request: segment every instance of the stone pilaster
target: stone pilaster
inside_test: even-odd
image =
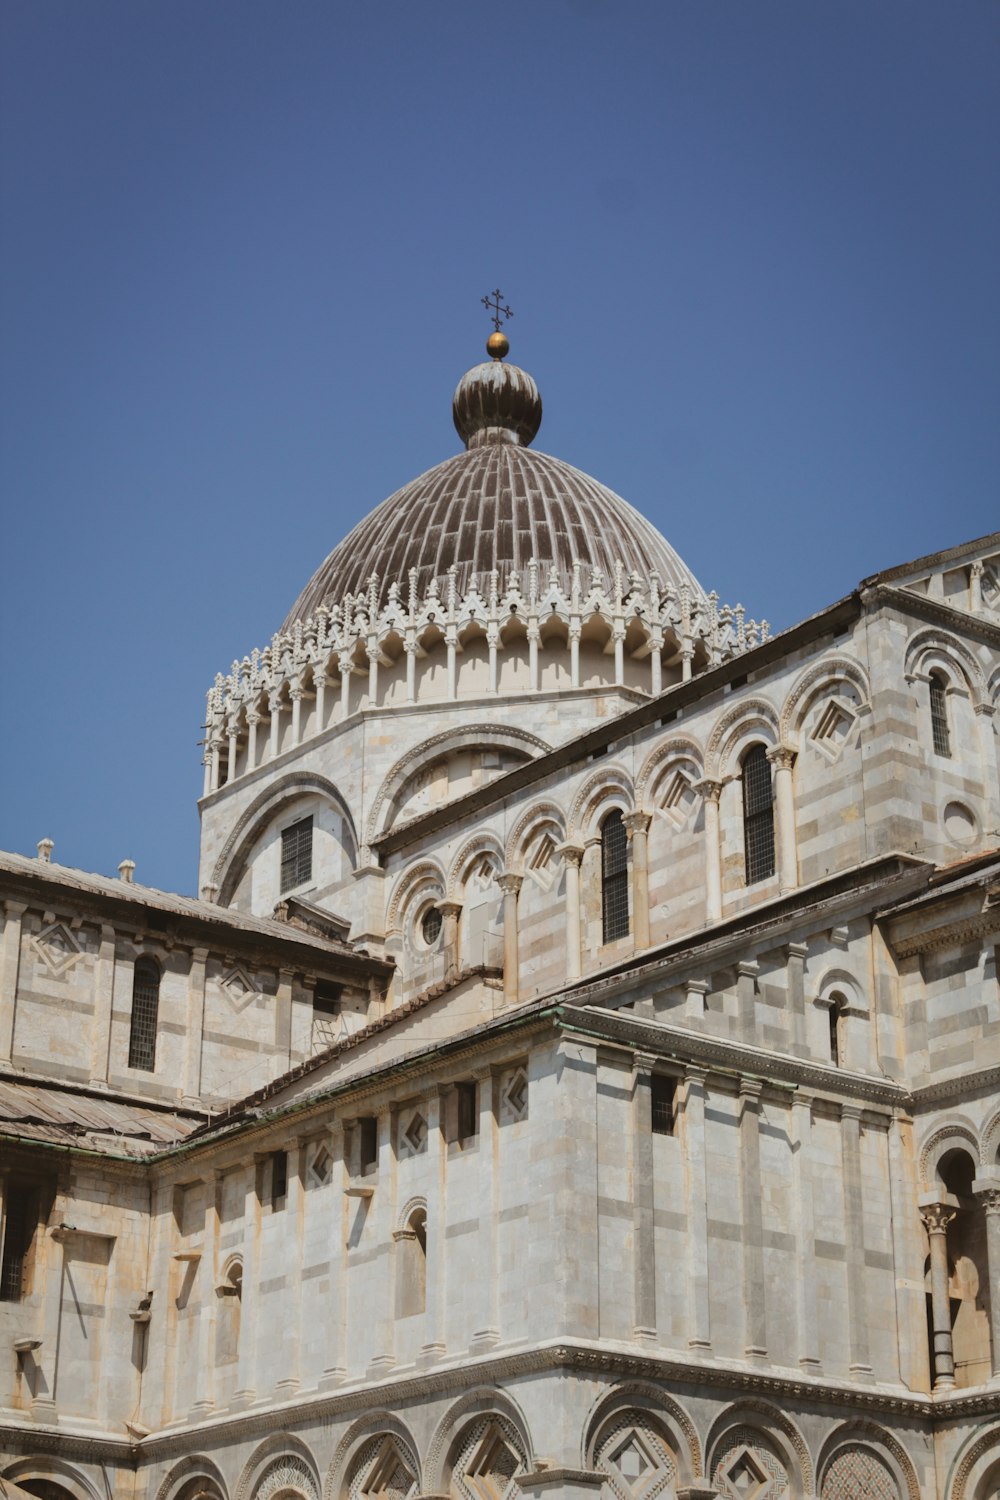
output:
[[[744,1077],[740,1081],[739,1137],[740,1141],[740,1189],[743,1236],[743,1296],[745,1323],[745,1355],[751,1361],[762,1362],[767,1359],[767,1345],[759,1132],[762,1083],[759,1079]]]
[[[843,1103],[841,1110],[841,1145],[845,1212],[844,1233],[846,1252],[848,1326],[850,1354],[849,1371],[853,1379],[867,1379],[873,1374],[869,1357],[864,1230],[864,1213],[860,1147],[861,1109],[854,1103]]]

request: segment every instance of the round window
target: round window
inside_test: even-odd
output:
[[[428,947],[435,946],[441,933],[442,927],[442,917],[440,911],[435,907],[430,907],[423,915],[421,923],[421,931],[423,939]]]

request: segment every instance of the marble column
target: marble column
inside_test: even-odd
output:
[[[745,1356],[758,1364],[767,1359],[766,1314],[759,1134],[762,1080],[743,1076],[740,1081],[739,1137],[740,1145],[740,1191],[743,1234],[743,1298],[745,1318]]]
[[[684,1154],[686,1162],[685,1187],[687,1225],[689,1311],[688,1345],[694,1352],[711,1353],[711,1310],[708,1269],[708,1169],[705,1130],[705,1112],[707,1100],[707,1069],[690,1065],[686,1069],[680,1120]]]
[[[623,821],[627,835],[632,845],[632,859],[631,864],[634,936],[635,946],[639,949],[648,949],[650,942],[648,857],[648,833],[651,822],[651,814],[641,811],[634,811],[624,816]]]
[[[273,761],[279,755],[280,745],[280,726],[281,704],[280,694],[272,694],[268,700],[268,707],[270,715],[269,738],[268,758]]]
[[[720,920],[722,909],[722,880],[721,857],[720,804],[722,785],[720,781],[704,779],[694,788],[702,794],[704,813],[706,903],[706,920],[710,923]]]
[[[246,772],[250,772],[255,769],[257,762],[257,732],[261,717],[260,713],[255,709],[248,712],[247,718],[248,730],[248,738]]]
[[[815,1270],[815,1221],[813,1188],[814,1174],[811,1146],[812,1118],[812,1098],[798,1090],[792,1100],[791,1115],[792,1177],[798,1266],[796,1279],[797,1311],[798,1363],[805,1373],[820,1374],[821,1367]]]
[[[931,1285],[934,1368],[933,1372],[933,1389],[950,1389],[955,1385],[950,1303],[947,1237],[947,1228],[954,1218],[959,1206],[957,1198],[950,1194],[933,1193],[921,1195],[919,1209],[929,1240]]]
[[[296,747],[301,743],[302,715],[302,703],[305,694],[301,686],[297,685],[290,689],[290,696],[292,704],[292,729],[291,734],[292,746]]]
[[[558,852],[563,858],[565,869],[566,953],[566,978],[571,981],[578,979],[582,971],[582,937],[580,891],[580,871],[584,851],[582,846],[571,843],[560,845]]]
[[[654,1180],[651,1085],[653,1057],[637,1052],[633,1058],[632,1081],[632,1174],[633,1198],[634,1313],[633,1338],[642,1341],[656,1340],[656,1271],[654,1209]]]
[[[991,1340],[991,1372],[994,1377],[1000,1375],[1000,1171],[990,1171],[976,1177],[973,1183],[973,1192],[985,1214],[988,1284],[989,1289],[988,1306]]]
[[[197,1101],[200,1097],[205,1004],[206,998],[206,969],[209,950],[205,948],[191,949],[187,988],[187,1005],[183,1097],[192,1102]]]
[[[327,682],[326,674],[321,671],[315,671],[313,677],[313,684],[315,691],[315,734],[322,733],[325,726],[325,693]]]
[[[498,1221],[500,1198],[497,1116],[497,1082],[489,1066],[473,1070],[478,1086],[479,1126],[476,1184],[478,1235],[477,1273],[479,1284],[477,1327],[472,1331],[471,1352],[483,1353],[500,1341],[500,1312],[498,1290]]]
[[[853,1379],[867,1379],[872,1373],[869,1355],[863,1198],[860,1145],[861,1107],[846,1101],[841,1108],[841,1144],[845,1214],[844,1233],[846,1252],[848,1331],[849,1341],[849,1373]]]
[[[506,1005],[516,1004],[519,997],[518,908],[518,898],[524,877],[511,873],[504,873],[496,877],[504,898],[504,1001]]]
[[[775,798],[777,822],[777,845],[779,886],[782,891],[794,890],[798,884],[793,768],[796,754],[790,747],[779,746],[767,751],[768,759],[775,768]]]
[[[445,961],[445,980],[454,980],[460,971],[459,950],[459,918],[462,908],[462,902],[446,900],[438,903],[438,910],[441,914],[443,923],[442,936],[442,944]]]

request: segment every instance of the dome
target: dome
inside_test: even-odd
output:
[[[435,580],[443,588],[451,565],[455,564],[457,588],[464,591],[474,574],[483,589],[495,568],[503,587],[512,572],[522,575],[533,560],[545,579],[553,566],[565,587],[577,562],[584,566],[583,587],[598,569],[610,585],[617,563],[646,580],[656,572],[661,590],[687,585],[694,600],[705,599],[700,585],[662,535],[620,496],[571,465],[528,447],[541,422],[541,398],[531,376],[497,358],[470,370],[459,383],[453,402],[454,423],[468,447],[399,489],[362,520],[331,552],[302,592],[285,621],[284,630],[310,617],[322,603],[338,603],[365,590],[372,575],[378,575],[380,596],[395,581],[406,598],[413,569],[420,594]]]

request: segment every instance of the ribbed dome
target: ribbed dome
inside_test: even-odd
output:
[[[586,566],[583,587],[589,587],[592,569],[599,569],[610,586],[617,562],[647,579],[655,570],[662,589],[687,583],[695,599],[705,598],[698,583],[660,533],[623,499],[584,473],[559,460],[528,448],[541,423],[542,401],[533,378],[519,367],[502,363],[510,344],[499,330],[486,342],[492,361],[475,366],[462,377],[453,397],[453,421],[468,450],[419,476],[380,504],[331,552],[297,600],[282,628],[307,619],[322,603],[339,603],[366,590],[371,576],[377,573],[382,600],[390,583],[398,583],[403,599],[408,599],[411,570],[416,569],[416,589],[421,596],[435,579],[444,587],[451,564],[457,565],[456,587],[464,592],[474,574],[485,591],[491,571],[499,571],[501,588],[516,571],[524,582],[529,562],[537,562],[543,588],[553,564],[566,588],[576,561]]]
[[[418,569],[417,587],[422,593],[434,578],[444,584],[450,563],[458,564],[457,587],[464,589],[474,573],[484,589],[491,569],[498,568],[503,584],[514,569],[523,575],[531,559],[538,561],[543,584],[553,563],[566,584],[576,560],[587,566],[583,585],[589,584],[589,569],[599,568],[610,585],[616,561],[646,577],[655,569],[662,587],[687,583],[696,599],[704,596],[699,584],[661,534],[627,502],[586,474],[549,455],[508,442],[475,447],[442,463],[400,489],[369,514],[328,556],[293,606],[284,628],[309,617],[322,602],[340,602],[348,594],[360,594],[373,572],[378,575],[383,599],[388,583],[397,581],[406,599],[411,568]]]

